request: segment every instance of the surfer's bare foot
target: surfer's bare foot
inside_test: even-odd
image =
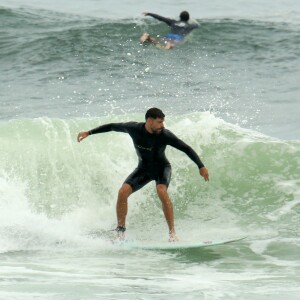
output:
[[[125,240],[125,233],[121,232],[117,232],[119,233],[110,241],[113,243],[117,243],[124,242]]]
[[[169,242],[175,242],[179,241],[179,240],[175,233],[170,233],[169,236]]]
[[[125,226],[116,226],[118,227],[114,230],[117,232],[117,235],[114,240],[120,242],[125,240],[125,233],[126,229]]]
[[[144,33],[140,38],[140,42],[143,43],[149,39],[149,34],[148,33]]]

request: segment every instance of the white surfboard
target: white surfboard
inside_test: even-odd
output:
[[[122,247],[129,249],[134,249],[157,250],[172,250],[189,249],[198,248],[209,247],[227,244],[243,240],[247,237],[243,237],[241,238],[229,240],[218,240],[196,241],[188,241],[168,242],[158,242],[130,241],[126,241],[122,243]]]

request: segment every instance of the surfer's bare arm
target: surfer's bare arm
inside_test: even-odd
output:
[[[209,181],[209,175],[208,171],[206,167],[203,167],[199,169],[200,176],[201,175],[204,179],[205,181]]]
[[[82,132],[78,133],[77,140],[79,142],[80,142],[84,139],[89,136],[89,132],[87,131]]]

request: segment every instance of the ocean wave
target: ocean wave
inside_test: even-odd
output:
[[[117,122],[124,121],[124,117],[64,120],[43,118],[29,120],[14,120],[0,124],[2,144],[0,159],[1,189],[1,230],[7,230],[7,226],[14,226],[8,231],[12,238],[16,235],[14,225],[18,227],[27,226],[32,217],[37,223],[41,215],[44,222],[56,223],[66,219],[83,232],[87,228],[94,230],[95,226],[103,230],[113,227],[115,216],[115,200],[118,189],[125,178],[136,166],[137,160],[131,140],[127,135],[118,133],[108,133],[91,137],[80,144],[75,141],[77,132],[95,127],[110,120]],[[299,222],[300,184],[299,178],[300,160],[300,146],[299,142],[277,140],[230,124],[207,113],[196,113],[176,117],[167,125],[170,129],[194,148],[199,154],[210,172],[210,182],[206,183],[200,178],[196,166],[182,153],[171,148],[167,148],[167,154],[173,166],[173,177],[170,188],[177,221],[183,231],[190,231],[197,222],[209,227],[224,227],[224,221],[230,227],[250,228],[267,226],[282,232],[297,231]],[[159,202],[155,201],[156,195],[151,183],[146,188],[132,196],[130,207],[129,226],[134,230],[144,226],[155,232],[164,223]],[[138,117],[133,115],[125,117],[128,119]],[[23,242],[27,238],[21,235]]]
[[[151,20],[135,19],[125,19],[119,20],[87,18],[44,10],[14,9],[8,9],[2,8],[0,11],[0,26],[6,29],[2,38],[1,44],[3,45],[3,41],[10,41],[16,43],[22,48],[26,48],[30,51],[48,51],[53,48],[64,53],[67,57],[72,49],[76,49],[76,44],[89,48],[91,52],[97,47],[104,44],[113,45],[117,45],[119,40],[121,44],[133,40],[138,44],[138,37],[146,30],[155,35],[165,35],[168,31],[168,27],[161,23]],[[196,20],[200,25],[200,29],[194,31],[193,36],[193,40],[197,40],[194,46],[198,48],[199,44],[205,44],[207,48],[213,45],[216,52],[221,51],[239,51],[242,49],[257,50],[275,45],[281,43],[287,48],[296,50],[299,43],[299,38],[297,26],[284,23],[242,19],[210,19]],[[5,45],[1,48],[5,49]]]

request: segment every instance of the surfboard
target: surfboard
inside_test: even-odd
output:
[[[218,240],[196,241],[187,241],[171,242],[165,241],[167,242],[157,242],[135,241],[126,241],[122,243],[122,247],[129,249],[133,249],[156,250],[173,250],[190,249],[194,249],[208,247],[223,245],[240,241],[245,239],[248,237],[243,237],[241,238],[234,239],[228,240]]]

